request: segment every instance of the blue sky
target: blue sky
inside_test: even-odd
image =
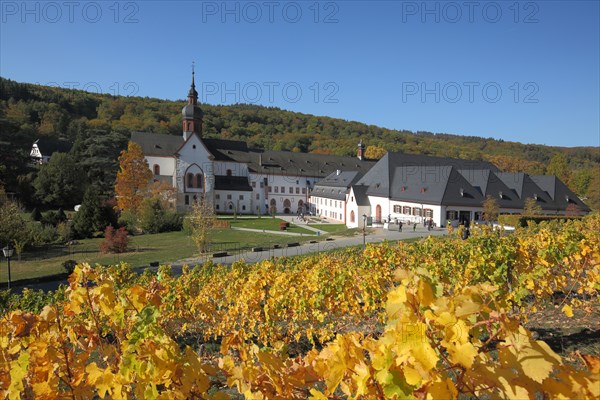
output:
[[[189,87],[191,62],[195,60],[200,100],[211,104],[254,103],[311,114],[331,116],[390,128],[489,137],[511,141],[563,146],[600,146],[600,1],[428,1],[228,1],[121,1],[27,2],[2,0],[0,7],[0,76],[19,81],[82,88],[86,90],[183,100]]]

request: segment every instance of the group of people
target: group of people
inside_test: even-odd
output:
[[[433,219],[431,218],[429,219],[424,221],[424,225],[429,231],[433,229],[434,225]],[[398,231],[402,233],[403,223],[401,220],[397,220],[398,227]],[[413,231],[417,230],[416,229],[417,223],[413,223]]]

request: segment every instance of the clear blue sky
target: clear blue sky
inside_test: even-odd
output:
[[[318,115],[336,117],[392,128],[489,137],[527,143],[567,146],[600,146],[600,1],[467,2],[377,1],[284,1],[228,2],[124,1],[26,2],[1,0],[0,75],[17,81],[78,87],[96,91],[183,100],[189,87],[191,61],[196,61],[197,83],[202,101],[214,104],[249,102]]]

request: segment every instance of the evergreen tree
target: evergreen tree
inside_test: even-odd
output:
[[[103,216],[103,211],[101,205],[101,200],[99,192],[95,187],[91,186],[85,192],[82,203],[79,209],[75,214],[73,221],[73,229],[76,235],[83,238],[92,236],[96,232],[103,231],[106,225]]]
[[[85,179],[80,168],[72,157],[66,153],[54,153],[49,162],[41,167],[37,177],[34,182],[37,197],[45,203],[51,205],[70,208],[81,201]]]

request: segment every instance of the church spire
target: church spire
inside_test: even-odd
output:
[[[188,93],[188,104],[196,105],[197,103],[198,97],[198,93],[195,88],[195,79],[194,62],[192,62],[192,81],[190,89]]]
[[[202,112],[198,104],[198,93],[195,87],[195,78],[194,63],[192,63],[192,80],[188,95],[188,104],[184,106],[182,110],[183,122],[183,136],[186,141],[192,133],[197,133],[200,137],[202,133]]]

